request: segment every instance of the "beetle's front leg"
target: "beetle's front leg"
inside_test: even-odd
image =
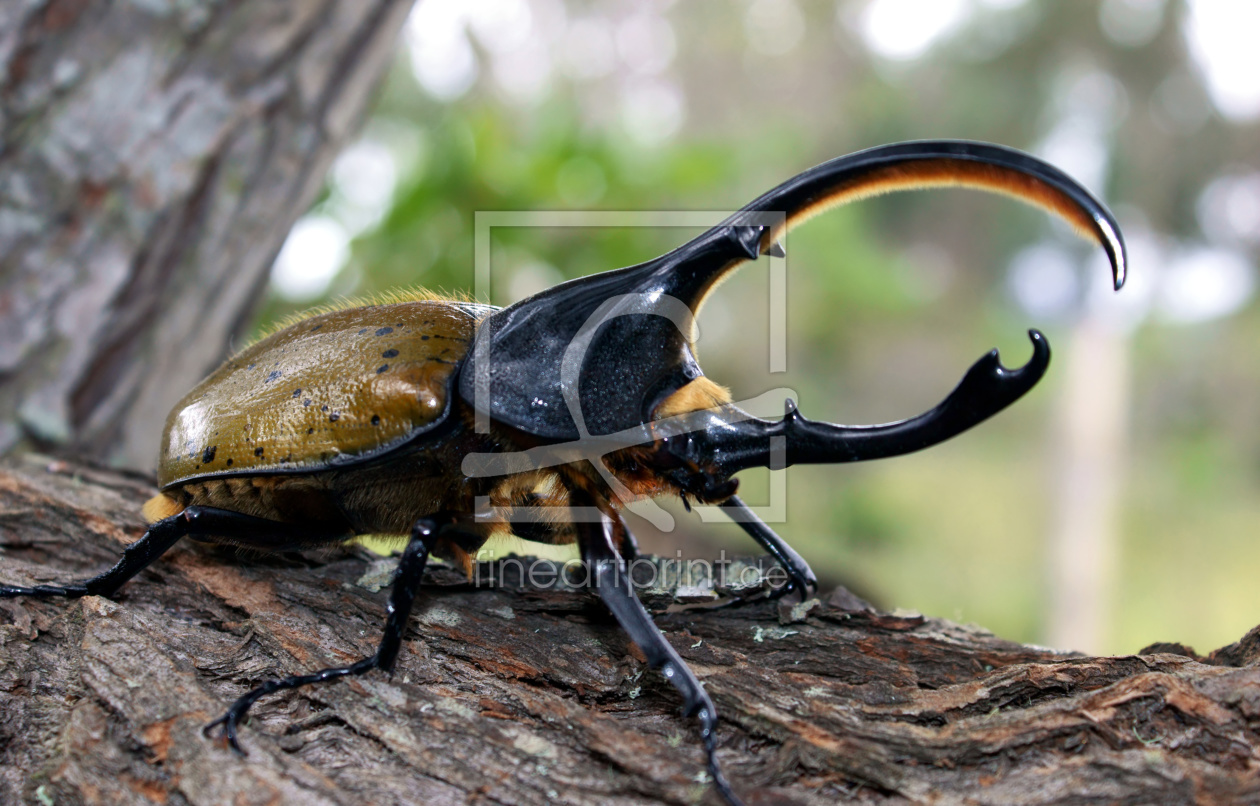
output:
[[[788,575],[790,583],[771,594],[771,598],[777,598],[792,590],[799,591],[802,603],[812,597],[818,588],[817,578],[805,559],[753,512],[751,508],[735,494],[720,504],[721,509],[764,549],[769,553]]]
[[[788,576],[789,583],[771,593],[771,598],[779,598],[794,589],[801,594],[802,602],[807,600],[816,592],[818,585],[816,576],[806,561],[789,544],[758,517],[735,493],[739,483],[720,472],[704,466],[706,456],[695,449],[695,440],[685,434],[660,440],[651,451],[641,456],[641,460],[682,492],[685,506],[689,496],[699,501],[715,503],[769,554]]]
[[[694,674],[656,626],[634,592],[627,564],[615,547],[622,542],[621,534],[628,531],[623,521],[601,513],[600,522],[576,522],[580,548],[591,575],[591,583],[623,629],[644,654],[652,668],[661,670],[666,679],[683,695],[683,715],[698,717],[710,772],[716,789],[730,806],[742,806],[742,801],[734,794],[721,769],[716,756],[716,736],[717,716],[713,703]],[[572,501],[573,507],[595,507],[595,501],[585,493],[574,491]]]
[[[413,527],[410,539],[400,559],[394,578],[387,609],[387,616],[382,638],[375,654],[348,666],[327,668],[311,674],[292,676],[266,682],[236,700],[222,716],[206,726],[204,732],[208,735],[213,728],[221,726],[223,735],[234,750],[244,755],[238,740],[238,726],[256,701],[270,693],[343,677],[363,674],[373,669],[392,672],[429,556],[443,533],[455,524],[454,516],[443,514],[419,520]]]

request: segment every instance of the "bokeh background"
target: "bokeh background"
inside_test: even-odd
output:
[[[829,582],[843,582],[879,604],[976,623],[1008,638],[1096,652],[1129,653],[1155,641],[1181,641],[1204,651],[1235,640],[1260,620],[1260,361],[1260,313],[1253,299],[1260,220],[1260,5],[1244,0],[912,0],[625,2],[542,0],[420,0],[408,23],[396,63],[362,135],[336,162],[322,198],[296,226],[277,260],[260,328],[293,311],[332,299],[412,286],[472,291],[474,212],[496,210],[731,210],[813,163],[896,140],[949,137],[994,141],[1038,153],[1072,174],[1116,210],[1131,248],[1132,281],[1120,295],[1111,294],[1102,257],[1045,215],[1002,198],[958,190],[895,195],[836,210],[788,236],[787,373],[770,373],[767,267],[753,263],[719,290],[701,314],[699,351],[706,373],[744,398],[778,386],[795,389],[806,416],[848,423],[882,422],[917,414],[942,398],[974,360],[996,345],[1010,366],[1028,359],[1027,326],[1043,329],[1056,352],[1048,378],[1013,409],[961,438],[918,455],[862,465],[787,469],[787,521],[774,525]],[[495,228],[492,243],[492,303],[508,304],[563,279],[640,262],[679,244],[692,230],[629,228]],[[678,527],[667,536],[633,523],[647,549],[690,557],[753,551],[736,526],[704,524],[671,504]],[[769,472],[742,474],[747,500],[767,503]]]

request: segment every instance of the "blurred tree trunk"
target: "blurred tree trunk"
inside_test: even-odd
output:
[[[652,670],[590,594],[515,584],[476,590],[450,569],[430,569],[392,678],[378,672],[263,698],[243,731],[246,759],[200,733],[231,701],[266,679],[351,662],[374,651],[381,632],[390,562],[339,554],[246,558],[181,544],[127,585],[115,599],[0,601],[0,802],[144,804],[568,804],[575,806],[714,803],[694,720],[678,717],[678,695]],[[808,609],[762,604],[659,614],[656,622],[704,682],[720,713],[719,755],[734,786],[750,806],[821,806],[838,802],[970,804],[1157,803],[1257,803],[1260,795],[1260,629],[1204,658],[1171,643],[1119,658],[1075,656],[1002,640],[982,630],[907,613],[876,613],[842,590]],[[154,490],[141,478],[32,457],[0,461],[0,582],[22,584],[78,579],[115,561],[122,545],[142,533],[138,504]]]
[[[1077,322],[1060,362],[1065,368],[1053,438],[1056,466],[1056,509],[1049,539],[1047,570],[1050,591],[1045,642],[1051,646],[1071,646],[1088,652],[1110,645],[1107,630],[1113,622],[1113,594],[1117,586],[1120,549],[1119,517],[1122,491],[1128,470],[1124,461],[1131,409],[1130,334],[1121,328],[1092,314]]]
[[[0,6],[0,453],[22,444],[54,446],[118,465],[148,470],[155,461],[161,423],[174,402],[224,356],[250,319],[272,262],[291,225],[317,195],[328,163],[357,126],[388,63],[411,0],[132,0],[9,0]]]

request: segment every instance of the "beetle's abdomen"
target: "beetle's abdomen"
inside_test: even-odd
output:
[[[453,373],[468,352],[478,320],[492,309],[461,302],[421,301],[340,310],[305,319],[262,340],[226,362],[178,403],[167,419],[157,481],[162,488],[205,476],[259,472],[306,472],[333,467],[386,452],[439,424],[448,410]]]

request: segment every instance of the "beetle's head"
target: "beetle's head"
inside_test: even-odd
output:
[[[718,500],[733,493],[729,475],[743,468],[806,462],[844,462],[913,451],[955,435],[1004,408],[1030,389],[1045,371],[1050,353],[1043,337],[1033,331],[1034,358],[1015,372],[1001,367],[995,351],[979,361],[942,405],[917,418],[886,426],[852,428],[805,420],[792,405],[783,420],[770,422],[750,416],[731,404],[721,388],[705,379],[693,352],[694,317],[709,292],[733,269],[764,254],[781,254],[779,239],[786,228],[829,207],[859,198],[900,189],[960,185],[1006,193],[1060,215],[1107,251],[1117,289],[1125,279],[1125,251],[1117,223],[1106,208],[1064,173],[1022,152],[980,143],[941,141],[887,145],[822,164],[780,185],[705,233],[662,257],[639,265],[580,278],[549,289],[493,314],[483,323],[459,381],[459,393],[483,418],[509,427],[543,444],[593,440],[608,449],[651,442],[653,471],[703,500]]]

